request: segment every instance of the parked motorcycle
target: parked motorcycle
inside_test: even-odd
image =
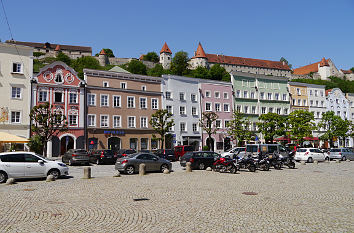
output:
[[[237,162],[238,165],[240,169],[243,168],[243,169],[247,169],[252,172],[255,172],[256,170],[256,166],[254,160],[251,155],[246,155],[242,158],[238,157]]]
[[[279,158],[281,162],[281,166],[282,165],[288,166],[288,168],[293,169],[295,168],[294,155],[295,157],[295,151],[291,151],[287,157],[282,157],[284,156],[280,155]]]
[[[255,159],[255,164],[258,169],[265,171],[269,171],[270,167],[270,163],[268,157],[263,155],[264,154],[260,153],[259,154],[257,159]]]
[[[280,158],[278,154],[274,152],[275,153],[269,154],[268,155],[268,159],[271,167],[272,165],[275,169],[280,170],[282,166],[282,163]]]
[[[214,162],[213,166],[213,170],[219,172],[229,172],[233,174],[235,174],[236,173],[238,169],[238,164],[237,166],[236,160],[234,160],[228,157],[220,157]]]

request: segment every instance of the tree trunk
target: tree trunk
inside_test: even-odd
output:
[[[46,157],[47,147],[47,143],[48,142],[44,141],[43,146],[43,157],[45,158]]]
[[[162,135],[161,140],[161,150],[165,149],[164,148],[164,137]]]

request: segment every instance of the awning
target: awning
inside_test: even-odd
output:
[[[294,141],[298,141],[294,139],[290,139],[287,137],[280,137],[273,140],[276,141],[289,141],[293,140]],[[303,139],[306,141],[317,141],[320,139],[317,137],[304,137]]]
[[[274,139],[274,141],[290,141],[291,139],[287,137],[281,137]]]
[[[4,132],[0,132],[0,143],[28,143],[29,141],[28,139],[11,134]]]
[[[320,139],[317,137],[304,137],[304,140],[307,141],[317,141]]]

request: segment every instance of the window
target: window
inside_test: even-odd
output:
[[[105,81],[103,83],[103,87],[109,87],[109,82]]]
[[[192,102],[196,102],[196,94],[191,94],[191,100]]]
[[[268,111],[269,113],[273,113],[273,107],[269,107]]]
[[[268,95],[268,100],[272,100],[272,93],[268,93],[268,94],[267,97]]]
[[[170,91],[166,91],[165,93],[166,99],[172,99],[172,96]]]
[[[282,100],[285,101],[287,100],[287,94],[283,94]]]
[[[11,97],[14,99],[20,99],[21,97],[21,88],[16,87],[12,87],[12,92]]]
[[[310,89],[309,94],[311,97],[313,93],[312,94],[312,90],[311,91]]]
[[[257,126],[256,122],[253,122],[252,127],[253,125],[253,131],[256,131],[257,130]]]
[[[324,101],[321,101],[321,107],[325,106],[324,105]]]
[[[261,92],[260,95],[260,99],[264,99],[264,92]]]
[[[147,117],[141,117],[140,120],[140,127],[143,128],[148,128],[148,121]]]
[[[196,107],[192,107],[192,115],[195,116],[197,115],[197,108]]]
[[[296,99],[292,99],[292,105],[294,105],[295,107],[296,103]]]
[[[11,114],[11,123],[20,123],[20,115],[21,115],[19,111],[12,111]]]
[[[140,100],[140,104],[138,105],[140,105],[140,109],[147,109],[147,98],[141,97],[140,98],[139,102]]]
[[[113,127],[116,128],[121,127],[121,116],[113,116]]]
[[[322,91],[320,91],[321,98],[322,97],[324,96],[324,92]]]
[[[317,112],[317,118],[320,118],[320,112]]]
[[[205,110],[208,111],[212,111],[211,104],[212,103],[206,103],[205,106]]]
[[[96,126],[96,115],[88,115],[88,126],[92,127]]]
[[[192,126],[192,128],[193,132],[197,132],[198,131],[198,127],[197,123],[193,123]]]
[[[281,108],[277,108],[277,110],[276,110],[278,115],[282,114],[281,113]]]
[[[316,101],[316,107],[320,106],[319,105],[319,101]]]
[[[48,91],[41,90],[40,92],[39,90],[39,97],[38,101],[41,102],[47,102],[48,100]]]
[[[158,99],[152,98],[151,101],[151,108],[154,109],[158,109]]]
[[[248,106],[244,106],[244,113],[248,114],[248,108],[249,110]]]
[[[109,126],[109,122],[108,115],[101,115],[100,124],[101,127],[108,127]]]
[[[13,63],[13,67],[12,72],[15,73],[23,73],[23,68],[21,63]]]
[[[129,116],[128,119],[128,128],[135,128],[136,126],[136,121],[134,120],[136,120],[135,116]]]
[[[253,92],[250,93],[250,98],[253,99],[255,99],[255,93]]]
[[[220,98],[220,92],[219,91],[215,91],[214,94],[215,98]]]
[[[256,106],[252,106],[251,111],[252,114],[256,114]]]
[[[146,86],[144,85],[142,86],[141,87],[142,91],[146,91]]]
[[[56,91],[54,94],[54,99],[55,103],[62,103],[63,101],[63,93],[59,91]]]
[[[88,97],[88,105],[91,106],[95,106],[96,104],[96,94],[90,94],[89,92]]]
[[[236,111],[239,112],[241,112],[241,105],[237,105],[236,107]]]
[[[211,92],[210,91],[206,91],[206,97],[209,98],[211,97]]]
[[[315,90],[315,95],[317,98],[318,94],[318,90]]]
[[[167,105],[166,108],[169,113],[173,114],[173,109],[171,105]]]
[[[240,90],[237,90],[236,93],[236,98],[240,98]]]
[[[299,107],[301,105],[301,101],[302,100],[298,99],[297,104]]]
[[[224,125],[226,128],[229,127],[230,121],[229,120],[225,120],[224,123]]]
[[[230,109],[229,104],[225,104],[223,105],[224,109],[224,112],[230,112]]]
[[[216,120],[215,123],[215,127],[217,128],[221,128],[221,120]]]
[[[101,107],[107,107],[108,105],[108,95],[104,94],[101,94]]]
[[[72,104],[76,104],[78,102],[78,98],[76,97],[78,97],[77,93],[69,93],[69,103]]]
[[[224,99],[228,99],[229,97],[227,92],[225,92],[223,93]]]
[[[274,94],[275,100],[279,100],[279,93],[276,93]]]
[[[216,112],[220,112],[220,103],[215,103],[215,110]]]
[[[298,88],[296,89],[297,95],[301,95],[301,91],[300,88]]]
[[[180,106],[180,115],[186,115],[186,113],[185,106]]]
[[[135,97],[129,96],[127,98],[127,107],[130,108],[135,108]]]
[[[181,92],[179,93],[180,101],[185,101],[185,93]]]
[[[121,96],[113,96],[113,107],[121,107]]]
[[[246,98],[248,98],[248,91],[244,91],[243,93],[243,97]]]
[[[72,126],[77,126],[77,115],[69,115],[69,125]]]
[[[62,73],[57,73],[55,76],[54,82],[55,81],[57,83],[63,83],[64,82],[63,78]]]
[[[264,114],[266,113],[266,107],[262,107],[261,109],[261,113]]]
[[[303,106],[306,106],[307,105],[307,101],[305,100],[303,100]]]
[[[127,89],[127,83],[126,82],[122,82],[120,83],[121,89]]]
[[[242,80],[242,86],[248,86],[248,81],[246,80]]]
[[[149,139],[147,138],[141,138],[141,143],[140,147],[141,145],[141,150],[147,150],[148,148],[148,143]]]
[[[288,113],[288,108],[284,108],[284,115],[287,115]]]
[[[180,122],[180,131],[185,132],[186,130],[186,124],[184,122]]]
[[[310,106],[313,106],[313,100],[310,101]]]

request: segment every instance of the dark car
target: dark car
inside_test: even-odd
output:
[[[102,164],[113,164],[115,163],[118,155],[111,150],[105,149],[107,150],[95,150],[91,151],[90,156],[90,162],[92,163],[96,163],[97,165]]]
[[[159,149],[154,153],[158,156],[162,158],[166,159],[170,161],[176,161],[176,159],[174,150],[170,149]]]
[[[186,163],[189,162],[191,162],[192,169],[198,169],[203,170],[207,168],[208,167],[212,167],[213,164],[216,158],[220,157],[220,154],[210,151],[199,151],[195,152],[188,152],[181,158],[180,162],[181,166],[186,167]]]
[[[120,149],[119,151],[118,149],[117,156],[119,158],[124,157],[128,155],[136,153],[137,152],[133,149]]]
[[[178,160],[183,156],[184,156],[185,153],[195,151],[193,146],[189,145],[184,145],[180,146],[175,146],[174,148],[175,156],[176,160]]]
[[[62,157],[62,162],[67,164],[71,166],[71,165],[80,164],[89,165],[89,156],[87,151],[83,149],[69,149]]]
[[[121,158],[118,158],[115,165],[115,169],[121,172],[124,172],[130,175],[135,173],[139,171],[139,168],[140,164],[144,163],[147,172],[152,171],[159,171],[163,172],[166,169],[172,170],[172,165],[170,161],[160,158],[153,154],[149,153],[134,153],[136,154],[131,154]]]

